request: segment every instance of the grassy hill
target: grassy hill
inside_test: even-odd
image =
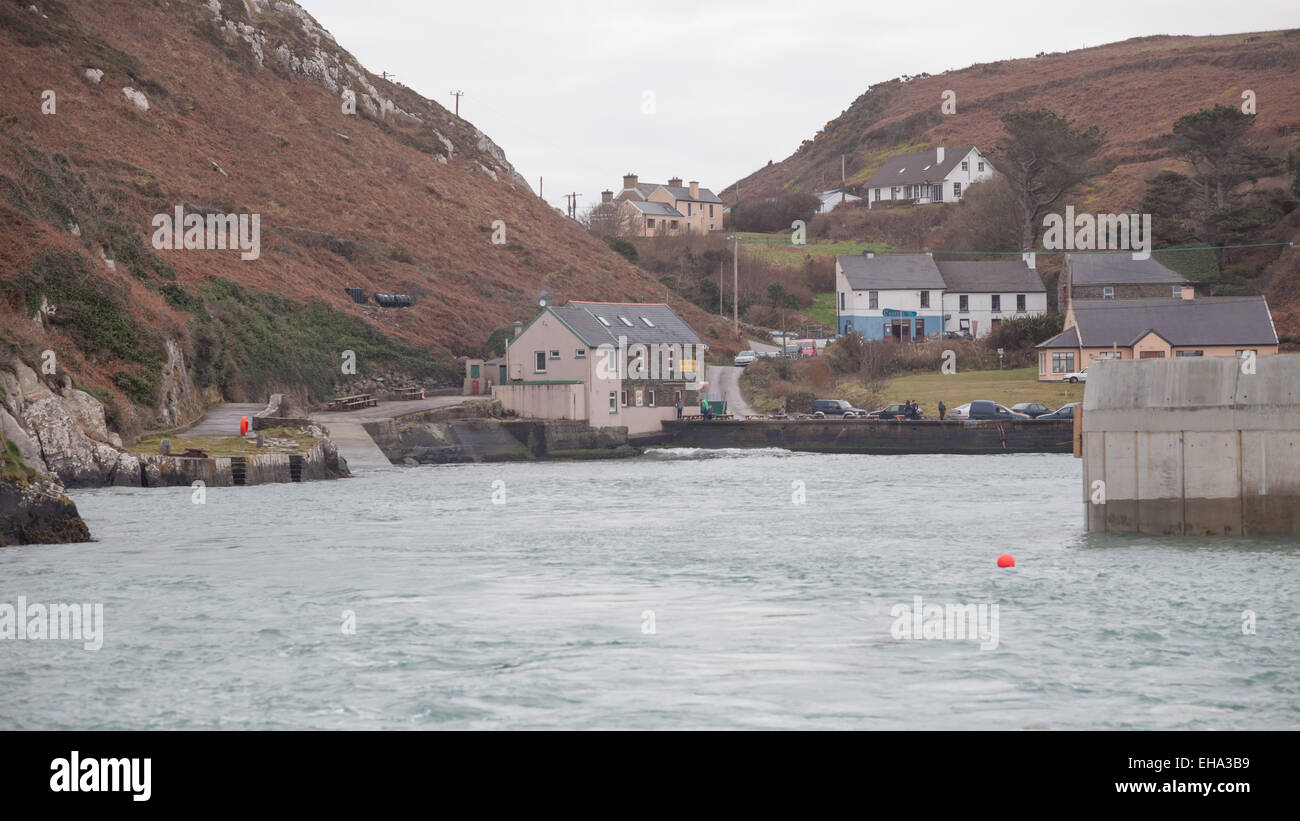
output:
[[[164,339],[177,339],[200,385],[233,398],[261,398],[272,388],[317,396],[334,389],[341,349],[357,351],[359,372],[390,371],[450,380],[456,355],[479,353],[492,330],[532,316],[543,290],[556,302],[571,298],[617,301],[663,300],[664,288],[538,198],[489,137],[438,104],[366,70],[299,5],[265,0],[143,0],[123,5],[84,1],[0,0],[0,211],[0,347],[32,354],[50,348],[77,381],[124,406],[127,417],[150,404],[165,360]],[[154,250],[152,219],[179,206],[188,212],[260,214],[261,257],[248,261],[232,250]],[[343,288],[413,295],[414,308],[389,310],[352,303]],[[686,303],[673,304],[707,340],[723,343],[723,326]],[[30,319],[44,302],[52,307],[41,331]],[[505,226],[505,243],[493,244],[494,223]],[[344,91],[354,93],[355,113],[345,112]],[[144,94],[145,110],[123,90]]]

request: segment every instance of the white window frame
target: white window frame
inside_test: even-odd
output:
[[[533,351],[533,372],[536,373],[543,374],[547,373],[546,364],[546,351]],[[540,362],[541,367],[538,367]]]
[[[1113,286],[1103,286],[1103,299],[1115,299],[1115,290]]]
[[[574,359],[586,359],[586,348],[579,348],[575,350]]]
[[[609,414],[618,414],[617,393],[612,390],[609,394]]]
[[[549,360],[560,360],[562,357],[561,351],[558,349],[551,349],[549,352]]]

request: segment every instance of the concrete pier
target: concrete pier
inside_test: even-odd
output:
[[[1300,355],[1277,355],[1248,360],[1197,357],[1095,362],[1090,366],[1082,419],[1083,493],[1089,530],[1138,532],[1167,535],[1256,535],[1300,533]]]

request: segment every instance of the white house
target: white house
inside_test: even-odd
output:
[[[1047,291],[1040,276],[1025,260],[981,262],[953,262],[943,261],[936,263],[946,285],[942,301],[945,331],[969,331],[975,339],[986,336],[1004,320],[1042,315],[1047,312]]]
[[[942,299],[945,283],[930,254],[911,254],[881,255],[868,253],[836,257],[837,334],[858,332],[868,340],[887,338],[902,340],[923,339],[928,335],[938,334],[943,326]]]
[[[972,184],[985,180],[993,176],[995,169],[974,145],[948,150],[942,145],[928,151],[897,155],[889,159],[865,183],[870,208],[881,202],[926,204],[958,201]]]
[[[983,262],[937,262],[928,254],[867,254],[836,257],[837,334],[860,333],[867,339],[919,340],[946,331],[968,331],[975,337],[985,336],[1003,320],[1044,314],[1047,309],[1046,290],[1038,273],[1024,260]]]
[[[822,192],[817,195],[821,202],[818,212],[824,214],[830,212],[842,203],[860,201],[862,198],[837,189]]]

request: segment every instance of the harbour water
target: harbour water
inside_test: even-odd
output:
[[[0,640],[0,729],[581,728],[1263,729],[1300,727],[1300,583],[1300,547],[1287,540],[1175,539],[1085,533],[1079,462],[1067,455],[879,456],[677,449],[628,460],[464,465],[384,469],[345,481],[209,489],[200,505],[189,488],[91,490],[73,495],[98,543],[0,549],[0,602],[103,603],[103,646],[94,651],[73,640]],[[900,640],[896,614],[920,597],[926,605],[998,605],[996,647],[970,638]],[[995,565],[1002,552],[1015,555],[1016,568]]]

